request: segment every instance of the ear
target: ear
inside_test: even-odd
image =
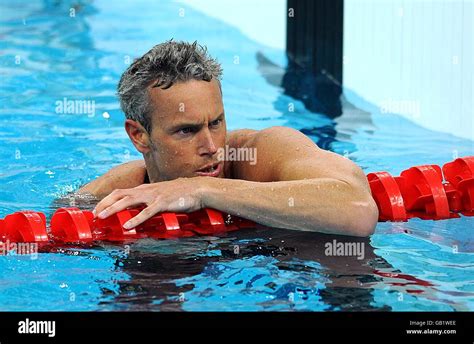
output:
[[[147,153],[151,150],[150,145],[150,139],[149,135],[144,128],[139,122],[129,119],[125,120],[125,129],[130,139],[135,147],[139,152],[143,154]]]

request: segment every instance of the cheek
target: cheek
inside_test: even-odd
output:
[[[162,137],[162,138],[154,142],[158,142],[160,143],[155,145],[156,151],[161,159],[171,160],[175,158],[177,156],[181,156],[183,153],[183,145],[178,143],[174,140],[168,138]]]
[[[219,136],[219,145],[220,147],[224,147],[224,146],[226,142],[226,131],[224,130]]]
[[[171,145],[165,149],[163,156],[166,156],[166,161],[167,159],[169,165],[172,166],[184,168],[191,166],[194,159],[194,155],[193,146],[192,142],[188,142],[186,143],[182,143]]]
[[[173,145],[169,150],[169,154],[174,158],[176,158],[177,162],[182,161],[183,157],[185,159],[190,157],[192,155],[193,151],[192,152],[193,143],[191,142],[187,142],[185,143],[181,143]]]

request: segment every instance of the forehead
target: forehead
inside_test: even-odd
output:
[[[182,118],[194,118],[197,116],[216,116],[223,112],[222,94],[217,80],[213,79],[211,81],[193,80],[175,83],[168,89],[155,88],[149,87],[150,99],[153,105],[152,122],[156,120],[165,123],[174,122]]]

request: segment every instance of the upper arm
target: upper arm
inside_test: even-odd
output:
[[[77,193],[82,194],[90,194],[99,198],[102,198],[106,196],[116,189],[121,189],[132,188],[137,186],[143,184],[146,169],[144,160],[136,160],[116,166],[103,175],[85,185],[78,190]]]
[[[373,233],[378,217],[377,207],[372,197],[366,176],[359,166],[348,159],[335,153],[321,149],[311,140],[299,131],[288,128],[278,127],[263,130],[256,135],[254,145],[257,149],[259,169],[265,170],[267,181],[289,181],[309,179],[327,179],[327,185],[340,186],[342,182],[345,186],[337,191],[337,198],[332,198],[333,204],[348,211],[350,215],[343,220],[338,219],[337,210],[333,212],[332,220],[339,228],[344,223],[350,223],[349,228],[344,228],[344,233],[352,233],[358,236],[367,236]],[[307,188],[312,188],[313,183],[309,182]],[[326,193],[327,197],[332,197],[332,193]]]
[[[258,161],[258,165],[265,166],[269,175],[268,179],[276,181],[280,181],[299,180],[317,178],[333,178],[368,190],[368,184],[364,173],[354,162],[338,154],[319,148],[314,142],[301,132],[287,127],[272,127],[261,131],[255,137],[255,146],[257,150]]]

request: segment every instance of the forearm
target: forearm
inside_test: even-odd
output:
[[[261,224],[273,227],[322,232],[327,233],[363,236],[371,235],[377,221],[378,211],[370,195],[363,190],[359,190],[345,182],[329,178],[272,182],[253,182],[241,180],[206,178],[202,198],[203,206],[216,209],[252,220]]]

